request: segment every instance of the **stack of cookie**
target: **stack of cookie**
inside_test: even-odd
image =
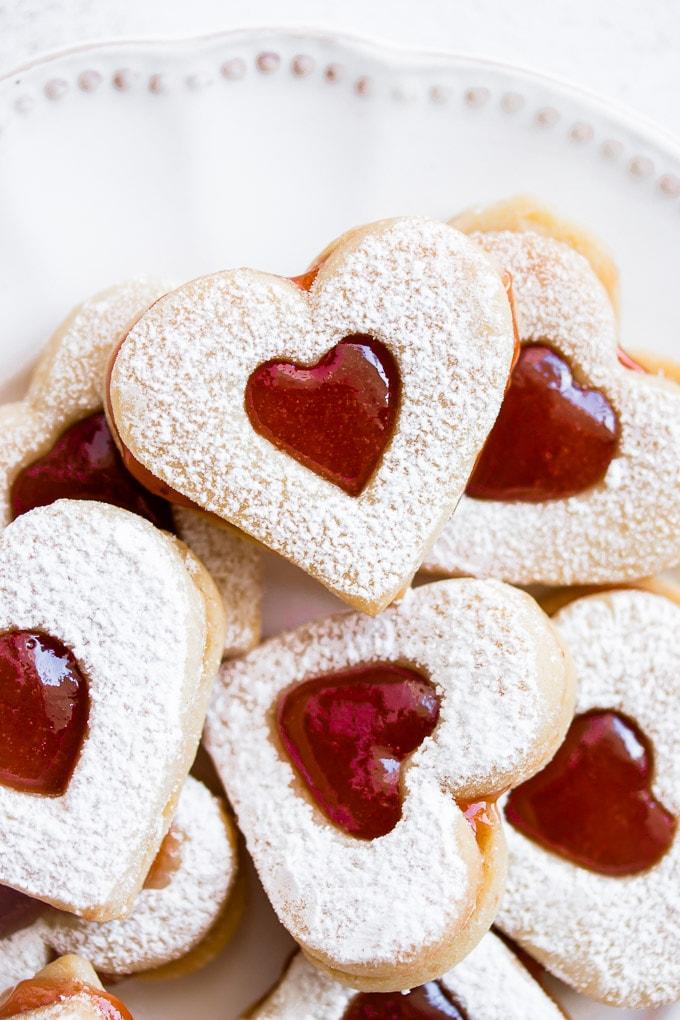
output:
[[[598,241],[525,198],[465,214],[451,223],[404,217],[352,230],[331,244],[301,277],[284,278],[244,269],[215,273],[179,287],[148,279],[118,286],[85,302],[58,329],[40,361],[25,400],[0,409],[0,820],[0,1017],[130,1019],[102,984],[132,973],[185,974],[214,959],[237,929],[243,906],[237,828],[277,915],[300,947],[278,986],[247,1015],[264,1020],[555,1020],[564,1015],[542,985],[546,970],[599,1002],[632,1007],[656,1006],[680,999],[680,589],[663,572],[680,565],[680,393],[675,366],[618,347],[616,269]],[[296,564],[352,608],[260,643],[263,546]],[[223,789],[189,774],[202,735]]]

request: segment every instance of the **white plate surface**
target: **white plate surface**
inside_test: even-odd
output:
[[[623,343],[680,355],[680,146],[662,132],[568,86],[513,68],[468,58],[415,54],[314,32],[248,31],[181,42],[133,42],[78,49],[24,69],[0,81],[0,398],[18,396],[31,361],[61,317],[81,298],[116,281],[145,271],[179,280],[234,265],[251,265],[289,275],[299,272],[327,241],[350,225],[391,215],[419,212],[445,218],[464,206],[527,191],[549,202],[606,238],[622,267]],[[250,911],[235,940],[220,959],[198,975],[172,983],[126,982],[119,989],[139,1020],[232,1020],[274,980],[291,946],[254,882]],[[268,562],[267,633],[273,633],[338,605],[311,581],[273,558]],[[554,986],[575,1020],[633,1017],[680,1017],[674,1008],[648,1013],[603,1008]]]

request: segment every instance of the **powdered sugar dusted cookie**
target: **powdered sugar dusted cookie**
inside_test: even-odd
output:
[[[488,932],[467,957],[437,980],[404,993],[360,993],[337,982],[311,965],[301,954],[294,957],[280,983],[254,1011],[246,1014],[252,1020],[393,1020],[421,1017],[428,1020],[525,1020],[564,1020],[564,1015],[499,938]]]
[[[121,975],[154,969],[183,957],[198,945],[220,920],[233,889],[237,871],[236,832],[222,805],[200,782],[188,777],[169,832],[130,914],[124,919],[105,922],[86,921],[63,912],[47,911],[44,917],[44,938],[57,953],[73,952],[86,956],[101,973]]]
[[[23,1017],[27,1020],[102,1020],[103,1016],[110,1020],[133,1020],[132,1016],[120,1000],[105,991],[92,966],[82,958],[70,955],[59,958],[45,967],[33,977],[20,983],[0,1004],[0,1018]]]
[[[560,610],[553,618],[574,659],[578,680],[577,715],[561,748],[544,771],[510,794],[505,808],[510,856],[508,885],[498,920],[501,927],[551,971],[582,992],[609,1003],[637,1008],[675,1002],[680,996],[680,938],[678,924],[680,877],[680,837],[677,830],[680,794],[680,606],[669,598],[646,591],[620,590],[577,599]]]
[[[225,604],[227,623],[225,649],[230,655],[249,649],[259,639],[261,591],[259,553],[255,546],[210,523],[204,515],[171,506],[145,491],[124,469],[102,412],[102,390],[111,349],[123,330],[169,287],[156,280],[136,279],[97,294],[77,307],[58,328],[38,363],[25,400],[0,407],[0,525],[4,525],[26,510],[62,498],[94,499],[115,504],[141,514],[157,525],[177,533],[199,555],[215,579]]]
[[[16,984],[47,965],[51,953],[42,936],[41,917],[46,908],[43,904],[11,889],[0,887],[0,997]]]
[[[615,313],[604,289],[584,257],[557,240],[531,232],[502,232],[473,234],[474,239],[511,274],[522,350],[500,413],[456,511],[426,560],[425,569],[438,574],[494,575],[515,583],[582,584],[626,581],[666,569],[680,562],[680,388],[665,378],[640,371],[618,351]]]
[[[404,218],[371,225],[341,238],[318,271],[296,282],[240,268],[195,280],[158,300],[129,330],[112,365],[108,407],[130,468],[225,519],[302,567],[350,604],[375,614],[404,589],[457,501],[499,406],[510,368],[514,344],[512,317],[503,282],[492,261],[460,232],[435,221]]]
[[[438,976],[469,952],[492,923],[503,884],[505,853],[503,836],[493,803],[499,793],[534,773],[551,756],[572,715],[571,669],[549,621],[529,596],[494,581],[447,581],[409,591],[402,602],[374,620],[358,613],[329,618],[273,639],[243,659],[223,666],[207,723],[205,742],[223,781],[268,896],[280,918],[313,963],[358,989],[387,991],[412,987]]]
[[[2,658],[0,733],[0,882],[66,910],[99,920],[119,916],[129,910],[166,832],[201,733],[207,701],[220,658],[223,614],[220,598],[206,570],[185,546],[132,513],[101,503],[63,500],[23,515],[0,533],[0,651]]]

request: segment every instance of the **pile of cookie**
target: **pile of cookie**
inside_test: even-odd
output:
[[[301,277],[284,278],[246,269],[219,272],[174,289],[165,281],[136,280],[86,300],[59,328],[45,350],[23,401],[0,408],[0,995],[0,1017],[131,1019],[131,1013],[104,985],[131,974],[182,975],[213,961],[237,930],[244,906],[239,830],[272,906],[300,948],[278,985],[247,1015],[262,1020],[555,1020],[564,1015],[542,984],[546,971],[600,1002],[633,1007],[669,1004],[680,998],[680,587],[663,572],[680,565],[680,369],[651,355],[629,355],[619,347],[616,267],[596,238],[524,198],[442,221],[403,217],[352,230],[331,244]],[[352,608],[260,643],[262,546],[292,561]],[[193,764],[201,738],[221,787]]]

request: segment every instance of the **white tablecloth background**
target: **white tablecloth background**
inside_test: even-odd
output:
[[[364,34],[419,48],[451,50],[512,62],[564,77],[638,110],[680,137],[680,0],[284,0],[161,0],[0,0],[0,74],[40,53],[87,41],[119,37],[186,35],[257,24],[310,26]]]

